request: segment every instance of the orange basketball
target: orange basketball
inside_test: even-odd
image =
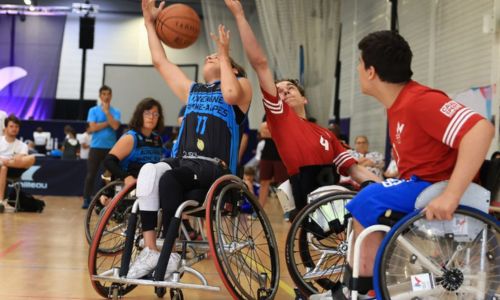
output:
[[[156,24],[155,28],[158,36],[166,45],[172,48],[180,49],[185,48],[193,44],[198,38],[200,31],[200,19],[197,13],[190,7],[184,4],[172,4],[163,9],[159,14],[156,20]]]

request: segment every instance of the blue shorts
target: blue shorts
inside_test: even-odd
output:
[[[407,213],[414,211],[414,207],[416,199],[421,192],[432,183],[424,181],[413,175],[409,180],[392,179],[388,179],[380,183],[372,184],[360,191],[346,206],[351,213],[365,228],[373,225],[378,224],[378,219],[386,210],[391,209],[398,212]]]

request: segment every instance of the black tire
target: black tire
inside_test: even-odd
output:
[[[475,209],[460,206],[455,213],[451,221],[427,221],[424,214],[420,212],[412,213],[396,224],[386,236],[378,252],[375,264],[374,284],[377,294],[377,299],[389,299],[398,297],[425,299],[500,299],[500,227],[498,222],[491,217]],[[427,285],[426,295],[417,295],[415,291],[415,278]],[[399,241],[406,240],[414,249],[410,250]],[[485,266],[481,272],[481,265]],[[422,254],[421,259],[417,254]],[[460,293],[462,298],[457,298]]]
[[[127,223],[128,218],[124,214],[125,211],[130,211],[130,206],[124,208],[124,201],[129,193],[135,189],[135,185],[125,186],[122,191],[117,194],[108,205],[97,226],[89,251],[88,265],[90,276],[97,275],[113,268],[120,268],[122,255],[125,242]],[[121,296],[126,294],[136,287],[133,285],[119,284],[110,282],[90,279],[92,284],[97,293],[103,297],[107,298],[112,285],[120,286]],[[140,250],[138,241],[142,238],[141,227],[138,223],[137,227],[132,252],[132,261],[137,256]]]
[[[309,296],[316,293],[322,293],[333,288],[342,277],[347,256],[348,246],[346,227],[350,216],[344,205],[356,195],[356,192],[343,191],[327,194],[322,196],[302,209],[296,216],[288,233],[286,241],[285,258],[289,273],[296,286],[303,295]]]
[[[116,193],[116,188],[124,185],[122,180],[117,180],[111,182],[99,190],[96,194],[91,201],[87,210],[84,222],[84,226],[86,238],[90,246],[91,242],[100,217],[101,217],[104,212],[105,206],[102,205],[99,198],[103,195],[107,195],[111,199]]]
[[[170,289],[170,296],[172,300],[184,300],[183,293],[181,289]]]
[[[224,284],[234,299],[258,299],[259,288],[264,288],[268,299],[273,299],[277,293],[279,281],[279,255],[276,240],[269,221],[254,195],[248,191],[246,185],[238,177],[227,175],[218,179],[212,186],[207,194],[206,225],[211,254],[214,258],[214,262]],[[246,198],[257,215],[256,219],[247,220],[251,214],[242,212],[241,206]]]
[[[165,293],[166,295],[166,290],[168,290],[164,287],[155,287],[154,290],[155,290],[155,294],[156,294],[158,298],[164,298]]]

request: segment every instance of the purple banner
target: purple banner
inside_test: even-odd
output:
[[[0,15],[0,109],[5,111],[9,114],[13,113],[21,119],[28,119],[41,120],[50,119],[52,116],[56,93],[60,59],[66,16],[37,16],[29,15],[22,18],[17,15]]]

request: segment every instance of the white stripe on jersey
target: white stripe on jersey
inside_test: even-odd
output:
[[[461,128],[470,117],[476,113],[474,112],[468,108],[464,107],[456,113],[450,122],[447,127],[442,141],[447,145],[451,147],[452,147],[453,144],[457,135]]]
[[[337,167],[337,169],[341,167],[345,162],[352,158],[353,158],[347,151],[340,154],[335,158],[333,162]]]
[[[271,102],[263,98],[263,103],[266,108],[268,108],[271,113],[275,114],[279,114],[283,113],[283,104],[282,100],[280,100],[276,103]]]

